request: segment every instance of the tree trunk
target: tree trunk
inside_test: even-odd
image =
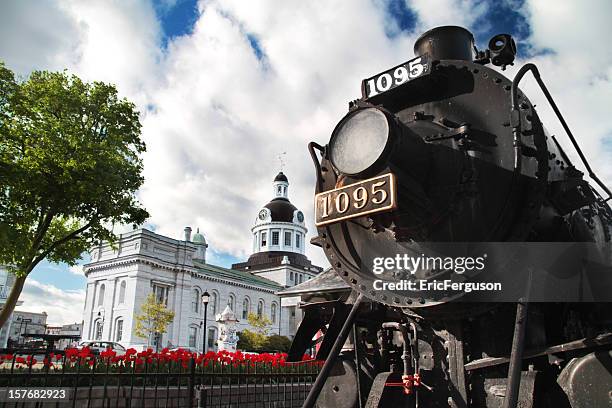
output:
[[[9,295],[5,303],[0,311],[0,327],[3,327],[7,321],[14,310],[24,286],[27,276],[25,275],[20,277],[16,277],[16,279],[12,287]]]

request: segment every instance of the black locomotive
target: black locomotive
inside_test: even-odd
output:
[[[372,270],[372,259],[404,255],[420,244],[455,243],[463,247],[478,243],[503,243],[588,242],[597,253],[598,273],[610,278],[612,212],[605,200],[568,158],[555,137],[548,134],[531,102],[517,87],[526,73],[532,72],[592,179],[607,196],[611,193],[593,172],[533,64],[526,64],[512,81],[486,64],[504,67],[513,63],[517,47],[509,34],[493,36],[486,51],[476,50],[472,33],[460,27],[438,27],[423,34],[415,44],[415,58],[363,81],[361,98],[349,104],[349,113],[338,123],[327,146],[308,145],[316,168],[317,181],[315,198],[318,235],[312,242],[322,247],[334,270],[309,283],[309,293],[302,296],[304,315],[289,356],[297,359],[306,349],[317,346],[317,358],[327,360],[305,403],[305,407],[419,407],[612,407],[612,304],[601,302],[530,302],[528,285],[520,285],[514,302],[483,302],[460,300],[458,296],[380,284],[398,279],[398,271],[380,273]],[[439,265],[431,268],[419,266],[406,272],[413,281],[429,281],[449,272]],[[561,256],[555,265],[572,265],[576,257]],[[474,280],[478,276],[453,274],[455,279]],[[504,275],[512,274],[513,266],[506,265]],[[505,258],[511,264],[520,253]],[[518,267],[530,269],[528,261]],[[603,280],[600,289],[609,291]]]

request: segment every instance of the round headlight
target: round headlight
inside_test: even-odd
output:
[[[374,108],[366,108],[347,115],[337,126],[330,141],[330,158],[333,164],[340,172],[350,175],[357,175],[366,171],[376,164],[385,151],[389,143],[390,134],[389,121],[383,112]]]

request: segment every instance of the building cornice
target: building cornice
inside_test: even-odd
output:
[[[214,282],[233,285],[244,288],[267,293],[274,294],[277,290],[262,287],[238,281],[225,278],[219,278],[206,274],[200,273],[198,268],[192,266],[167,262],[145,255],[139,254],[135,254],[120,258],[109,260],[95,262],[84,265],[84,274],[87,278],[90,272],[94,272],[112,269],[122,266],[127,266],[137,264],[153,266],[158,268],[175,272],[188,272],[193,277]]]
[[[110,269],[115,268],[118,266],[126,266],[134,264],[139,264],[155,266],[162,269],[178,272],[183,271],[190,271],[196,268],[185,264],[170,263],[144,254],[133,254],[123,257],[110,259],[106,260],[98,261],[84,265],[84,275],[87,277],[90,272]]]
[[[191,276],[197,278],[206,280],[214,282],[217,282],[225,284],[231,283],[232,286],[235,286],[258,291],[274,294],[278,291],[277,290],[265,288],[258,286],[248,284],[238,281],[219,278],[212,276],[192,271],[190,271]]]

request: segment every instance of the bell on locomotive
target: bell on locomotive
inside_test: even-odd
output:
[[[301,355],[324,332],[316,357],[327,360],[304,406],[386,406],[514,406],[583,406],[581,401],[609,402],[607,394],[576,392],[594,372],[602,373],[602,367],[587,353],[611,350],[610,315],[602,303],[563,304],[567,314],[558,314],[559,306],[551,301],[611,301],[612,285],[612,212],[606,202],[611,193],[592,170],[534,64],[525,64],[511,80],[489,64],[504,68],[514,63],[517,47],[510,34],[499,34],[490,39],[487,50],[477,50],[472,33],[462,27],[448,26],[428,30],[414,43],[414,58],[362,80],[360,98],[349,103],[348,113],[337,123],[325,147],[313,142],[308,146],[316,169],[315,218],[318,234],[312,242],[322,248],[332,268],[314,281],[302,295],[304,315],[289,357]],[[518,87],[526,73],[532,74],[580,158],[592,183],[573,164],[557,139],[546,131],[531,101]],[[573,365],[554,360],[555,351],[569,344],[581,352],[580,362]],[[569,329],[578,324],[604,336],[593,343],[584,339],[585,331]],[[609,371],[600,378],[604,385],[612,384]],[[533,357],[549,356],[556,366]],[[527,308],[528,301],[548,302]],[[496,290],[496,280],[503,282],[503,290]],[[554,401],[553,405],[537,405],[543,400]],[[523,352],[528,345],[536,351]],[[299,294],[299,285],[290,293]],[[584,264],[593,266],[585,273]]]

